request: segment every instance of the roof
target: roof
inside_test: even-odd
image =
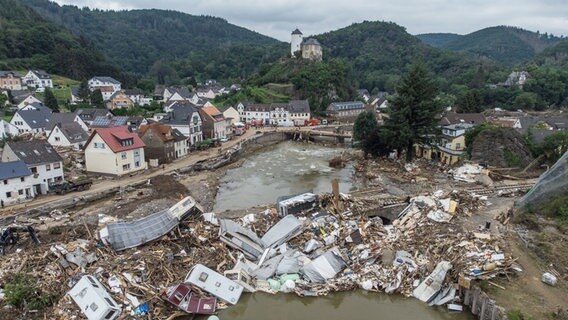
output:
[[[25,162],[28,166],[62,161],[61,157],[51,145],[45,140],[32,140],[28,141],[8,142],[9,147],[19,159]]]
[[[321,46],[319,42],[315,39],[314,38],[310,38],[302,42],[302,45],[314,45]]]
[[[292,35],[303,35],[301,31],[297,28],[293,31],[292,30]]]
[[[359,101],[348,101],[346,102],[334,102],[329,105],[326,110],[329,111],[348,110],[352,110],[365,109],[365,105],[363,102]]]
[[[20,77],[19,73],[18,73],[14,71],[0,71],[0,77],[5,77],[9,75],[12,75],[14,77]]]
[[[123,90],[125,94],[129,96],[138,95],[144,95],[144,94],[143,90],[136,88],[132,89],[125,89]]]
[[[194,113],[197,113],[197,110],[192,103],[184,101],[180,101],[172,107],[172,111],[167,113],[167,114],[164,118],[160,120],[160,122],[172,125],[188,125],[190,120],[193,116]]]
[[[5,162],[0,162],[0,180],[3,180],[28,176],[32,174],[30,170],[22,160],[15,160],[17,161]]]
[[[38,78],[43,79],[51,79],[51,75],[50,75],[46,72],[43,70],[28,70],[35,74]]]
[[[68,123],[58,123],[56,124],[67,139],[71,143],[77,143],[86,141],[89,137],[88,133],[84,130],[79,123],[75,122]]]
[[[51,116],[47,129],[49,132],[57,123],[62,124],[73,123],[77,115],[74,113],[69,112],[65,112],[63,113],[52,113]]]
[[[116,84],[121,84],[119,81],[111,77],[105,76],[96,76],[90,79],[93,80],[97,80],[101,82]]]
[[[290,100],[288,104],[289,111],[293,113],[308,113],[310,112],[310,108],[308,100]]]
[[[71,92],[72,96],[78,97],[77,96],[79,95],[79,91],[80,87],[78,86],[71,86]]]
[[[211,118],[216,122],[223,121],[225,120],[223,115],[216,107],[212,105],[208,105],[201,108],[200,111],[201,111],[205,114]]]
[[[166,90],[168,90],[173,96],[176,92],[177,93],[183,98],[188,99],[192,97],[192,94],[187,87],[175,87],[171,86],[173,87],[167,87]]]
[[[96,88],[98,89],[102,92],[114,92],[114,87],[112,86],[100,86]]]
[[[145,135],[148,130],[152,130],[156,136],[160,138],[163,142],[174,141],[175,139],[172,133],[172,129],[169,125],[162,123],[156,122],[151,124],[145,125],[141,125],[139,129],[139,136],[142,137]]]
[[[117,127],[125,125],[129,122],[130,117],[128,116],[97,116],[93,121],[91,125],[92,128],[102,128]]]
[[[440,124],[443,125],[462,123],[469,123],[477,125],[487,122],[486,117],[481,113],[461,113],[449,112],[440,120]]]
[[[95,130],[85,145],[87,146],[90,143],[94,136],[98,134],[114,153],[126,151],[145,147],[144,143],[137,134],[130,131],[127,126],[117,126],[119,127],[103,128],[99,128]],[[132,139],[132,144],[127,145],[122,141]]]
[[[33,129],[42,128],[46,128],[50,121],[52,114],[52,110],[46,107],[42,106],[38,106],[36,110],[18,110],[16,113],[20,115],[25,122]]]
[[[245,107],[245,111],[265,112],[269,112],[271,109],[271,104],[259,104],[255,103],[247,104],[246,105],[243,103]]]
[[[183,141],[187,140],[187,136],[186,138],[178,129],[174,128],[175,129],[172,129],[171,133],[174,138],[174,139],[176,142]]]
[[[110,113],[108,109],[96,108],[88,108],[84,109],[78,109],[76,110],[76,114],[83,120],[91,121],[95,119],[96,117],[101,116],[105,116],[109,113]]]

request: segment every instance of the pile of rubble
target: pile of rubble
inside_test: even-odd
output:
[[[433,194],[412,198],[391,225],[385,225],[380,217],[369,218],[363,214],[366,206],[345,195],[304,195],[284,199],[273,208],[233,220],[220,218],[213,213],[203,213],[201,208],[190,196],[171,207],[132,221],[117,221],[104,217],[108,224],[96,230],[88,230],[89,239],[76,239],[68,243],[52,243],[10,254],[0,259],[0,284],[4,285],[13,275],[22,272],[36,280],[37,287],[43,292],[49,292],[56,302],[47,312],[47,318],[77,318],[82,312],[91,319],[115,319],[121,314],[127,313],[135,317],[149,315],[153,319],[166,319],[177,312],[211,314],[238,302],[241,292],[295,293],[301,296],[321,296],[332,292],[359,289],[413,296],[432,305],[447,305],[453,310],[461,309],[458,290],[469,287],[471,280],[486,279],[521,271],[514,259],[502,251],[499,242],[481,228],[475,232],[463,230],[459,221],[484,206],[484,199],[467,193],[438,191]],[[93,311],[87,302],[100,301]]]

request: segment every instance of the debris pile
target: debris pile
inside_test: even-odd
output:
[[[485,204],[483,198],[465,192],[437,193],[411,198],[391,224],[386,225],[379,216],[369,218],[365,213],[369,204],[360,202],[347,195],[335,196],[328,193],[317,197],[317,205],[303,206],[301,211],[272,208],[234,220],[224,219],[212,213],[206,213],[189,197],[175,205],[134,221],[117,221],[103,215],[96,233],[88,230],[89,239],[75,239],[67,243],[50,243],[9,255],[0,261],[0,284],[13,275],[23,270],[36,280],[42,291],[51,293],[58,301],[48,312],[56,318],[81,317],[76,286],[89,277],[99,296],[109,295],[115,303],[105,304],[104,310],[138,317],[146,315],[154,319],[164,319],[177,312],[210,314],[238,302],[241,292],[295,293],[301,296],[321,296],[331,292],[359,289],[413,296],[432,305],[449,305],[456,310],[460,309],[459,288],[468,288],[473,279],[487,279],[520,271],[513,258],[502,251],[498,239],[489,233],[464,231],[459,222]],[[98,282],[105,292],[97,291]]]

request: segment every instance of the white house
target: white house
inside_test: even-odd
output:
[[[18,128],[10,123],[4,120],[0,120],[0,139],[6,138],[8,136],[13,136],[18,135]]]
[[[190,102],[179,102],[174,106],[173,106],[171,111],[166,114],[160,121],[161,122],[170,125],[174,129],[179,130],[182,134],[188,138],[189,146],[193,146],[198,142],[203,141],[203,126],[202,119],[197,109]]]
[[[43,102],[31,94],[23,100],[18,104],[17,109],[22,109],[29,105],[31,105],[35,103],[38,103],[43,104]]]
[[[29,70],[27,74],[22,78],[24,83],[28,88],[30,87],[40,89],[53,88],[53,83],[51,75],[42,70]]]
[[[32,173],[23,161],[17,159],[16,161],[0,162],[0,200],[2,203],[2,207],[28,199],[33,198],[35,195],[31,181]]]
[[[34,133],[40,133],[45,131],[49,125],[52,113],[52,110],[46,107],[40,106],[41,107],[27,109],[25,108],[17,111],[14,115],[10,121],[10,123],[18,129],[18,133],[20,134],[29,132]]]
[[[6,162],[22,160],[32,173],[31,182],[34,194],[46,194],[49,188],[50,183],[64,180],[63,161],[61,157],[51,145],[45,140],[33,140],[29,141],[8,142],[5,147],[2,156],[2,161]]]
[[[89,137],[89,134],[83,129],[79,123],[75,122],[68,123],[56,123],[49,133],[48,138],[48,142],[53,146],[65,146],[63,147],[71,146],[77,150],[82,149]]]
[[[145,144],[136,133],[131,132],[127,126],[118,126],[120,127],[100,128],[96,129],[91,135],[84,147],[86,166],[87,171],[93,173],[120,176],[147,169],[147,165],[144,159],[144,150]]]
[[[279,119],[282,118],[282,122],[290,122],[296,125],[305,125],[310,119],[311,115],[310,108],[308,100],[292,100],[287,103],[276,103],[272,104],[271,119],[273,124],[280,124]]]
[[[244,110],[241,116],[241,122],[250,123],[262,124],[266,125],[270,123],[270,116],[271,108],[270,104],[247,104],[244,106]]]
[[[49,136],[51,132],[55,125],[60,124],[69,124],[74,122],[78,124],[83,131],[88,131],[89,129],[88,125],[82,120],[77,113],[67,112],[63,112],[59,113],[52,113],[50,119],[49,124],[46,129],[46,135]]]
[[[111,77],[101,76],[96,76],[88,80],[88,86],[90,91],[94,91],[98,89],[101,91],[104,101],[108,100],[112,97],[114,93],[121,90],[121,83],[117,80]]]
[[[224,116],[226,120],[229,120],[229,124],[231,125],[237,122],[240,122],[240,115],[236,108],[232,106],[225,106],[223,107],[218,107],[219,110],[223,112],[223,116]]]
[[[189,153],[188,138],[181,133],[178,129],[172,129],[172,136],[173,136],[175,140],[174,147],[176,158],[180,158],[185,156]]]

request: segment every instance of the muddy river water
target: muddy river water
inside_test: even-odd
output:
[[[353,167],[348,166],[342,169],[333,169],[328,166],[328,160],[342,151],[337,149],[291,142],[285,142],[265,149],[246,159],[242,166],[228,171],[221,181],[214,208],[216,212],[223,211],[227,209],[246,208],[257,205],[275,203],[277,197],[307,191],[318,193],[331,192],[331,180],[338,178],[340,182],[340,191],[347,192],[352,186]],[[301,320],[366,320],[370,319],[385,320],[467,320],[475,319],[468,313],[451,313],[440,307],[430,307],[416,299],[399,296],[360,291],[329,294],[324,297],[299,297],[294,294],[282,294],[272,295],[261,293],[243,294],[238,304],[220,312],[218,317],[222,320]]]

